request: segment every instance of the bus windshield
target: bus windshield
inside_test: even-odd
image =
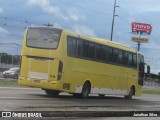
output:
[[[59,39],[60,41],[61,30],[59,29],[54,28],[42,27],[32,28],[32,27],[28,29],[27,36],[27,46],[30,47],[45,49],[54,49],[58,47]]]

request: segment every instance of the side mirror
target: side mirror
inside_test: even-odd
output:
[[[150,66],[147,66],[147,74],[150,74]]]

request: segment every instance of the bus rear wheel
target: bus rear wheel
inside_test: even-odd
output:
[[[80,98],[81,96],[81,94],[79,93],[73,93],[73,96],[76,98]]]
[[[89,83],[88,81],[84,83],[82,90],[81,97],[85,99],[89,97],[88,96],[90,92],[91,88],[90,81]]]
[[[57,97],[60,92],[55,90],[51,90],[45,89],[45,93],[50,96],[53,97]]]
[[[98,93],[99,97],[105,97],[105,94],[99,94]]]
[[[124,96],[126,100],[127,99],[132,99],[133,96],[135,91],[133,87],[130,89],[129,95]]]

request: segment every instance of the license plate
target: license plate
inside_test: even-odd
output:
[[[40,80],[33,80],[33,82],[38,83],[40,83]]]

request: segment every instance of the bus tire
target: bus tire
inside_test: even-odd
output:
[[[131,87],[129,94],[129,95],[124,96],[126,100],[127,99],[132,99],[133,94],[134,96],[135,91],[134,87]]]
[[[45,89],[45,93],[50,96],[53,97],[57,97],[60,92],[55,90],[51,90]]]
[[[90,94],[91,86],[89,81],[88,81],[84,83],[82,90],[81,97],[85,99],[88,98],[89,92]]]
[[[105,94],[98,94],[99,97],[105,97]]]
[[[82,97],[81,96],[81,94],[79,93],[73,93],[73,97],[78,98]]]

